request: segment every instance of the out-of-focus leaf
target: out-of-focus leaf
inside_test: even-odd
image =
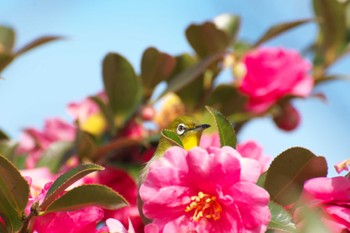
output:
[[[298,228],[297,232],[300,233],[311,233],[315,232],[320,233],[331,233],[335,232],[330,229],[328,229],[324,222],[322,220],[322,214],[324,214],[320,212],[320,209],[310,209],[307,205],[303,205],[297,210],[298,212],[299,217],[302,221],[298,223]]]
[[[146,97],[151,97],[153,90],[156,86],[158,84],[162,81],[166,80],[170,75],[174,69],[176,63],[176,59],[170,55],[159,51],[155,48],[151,47],[151,48],[146,49],[142,57],[141,68],[141,75]]]
[[[15,57],[22,55],[22,54],[27,52],[35,48],[45,44],[49,42],[50,42],[62,39],[62,37],[56,36],[45,36],[38,38],[31,42],[26,45],[14,53]]]
[[[9,54],[12,52],[15,42],[15,33],[13,29],[9,27],[3,26],[0,25],[0,55],[1,53],[5,53]]]
[[[234,148],[236,148],[236,137],[234,129],[231,124],[221,113],[214,109],[208,106],[206,106],[206,108],[211,114],[214,117],[217,128],[218,128],[221,146],[230,146]]]
[[[244,110],[245,105],[247,101],[247,97],[241,94],[237,88],[232,85],[228,84],[221,84],[215,88],[208,101],[207,104],[214,107],[220,111],[223,114],[227,116],[238,112],[243,112]]]
[[[96,149],[95,154],[93,157],[98,159],[101,158],[102,158],[108,155],[108,153],[121,149],[126,148],[132,146],[136,146],[144,143],[143,141],[135,139],[129,138],[120,137],[119,139],[113,140],[108,143],[101,146]]]
[[[206,22],[202,24],[193,24],[189,26],[186,30],[186,35],[187,39],[192,47],[196,52],[199,56],[203,58],[216,53],[224,51],[229,45],[230,41],[228,34],[225,32],[217,28],[215,24],[211,22]]]
[[[13,56],[8,54],[1,54],[0,52],[0,72],[8,65],[10,64],[13,59]]]
[[[261,187],[263,187],[265,182],[267,172],[263,172],[265,173],[261,174],[257,182],[257,185]]]
[[[66,158],[67,153],[71,152],[71,151],[73,147],[73,143],[71,142],[63,141],[59,141],[50,145],[48,149],[45,151],[36,165],[38,167],[42,167],[44,166],[49,168],[52,173],[56,173],[59,169],[65,160]]]
[[[88,97],[92,100],[99,106],[101,112],[102,112],[105,119],[108,125],[108,127],[112,135],[114,135],[116,132],[116,128],[114,122],[113,114],[112,111],[107,104],[104,103],[99,97],[95,96],[90,96],[92,97]]]
[[[163,136],[176,145],[182,147],[184,147],[181,140],[178,135],[174,132],[173,131],[164,129],[164,130],[161,131],[161,135]]]
[[[201,76],[190,83],[188,84],[184,87],[176,92],[176,93],[181,99],[184,104],[189,111],[193,110],[197,105],[198,101],[200,100],[203,93],[204,92],[203,85],[204,78]],[[181,55],[176,57],[176,66],[171,76],[168,80],[170,81],[180,73],[187,69],[196,64],[197,59],[188,54],[183,54]]]
[[[10,140],[0,140],[0,153],[13,163],[17,169],[24,169],[25,167],[25,162],[27,155],[23,154],[17,154],[16,150],[17,152],[18,143],[14,141]]]
[[[268,229],[271,229],[276,230],[280,232],[294,232],[296,231],[296,227],[289,212],[286,211],[283,207],[272,201],[269,203],[269,207],[271,214],[271,220],[268,226]]]
[[[0,140],[5,140],[3,139],[8,140],[9,138],[9,137],[4,131],[0,129]]]
[[[169,80],[167,89],[163,92],[161,96],[169,92],[176,92],[180,90],[184,87],[198,78],[206,71],[209,66],[222,59],[225,55],[225,53],[218,53],[203,59],[194,65],[180,73],[179,73],[173,77]]]
[[[225,32],[228,36],[229,40],[231,44],[234,43],[237,37],[237,35],[239,31],[241,21],[239,16],[235,15],[227,14],[224,14],[220,15],[214,19],[214,23],[218,29],[219,29]]]
[[[103,170],[104,168],[98,165],[94,164],[80,164],[67,172],[63,174],[54,181],[47,193],[45,198],[40,207],[40,208],[44,210],[50,205],[51,205],[54,200],[66,189],[71,185],[85,176],[93,172]]]
[[[317,0],[313,0],[313,5],[315,14],[319,19],[319,27],[320,31],[317,44],[319,49],[316,51],[315,60],[315,65],[323,65],[327,66],[334,62],[337,58],[343,51],[346,45],[346,18],[345,13],[346,9],[344,5],[341,1]]]
[[[110,188],[106,186],[98,185],[82,185],[70,190],[66,193],[57,199],[46,209],[45,213],[55,212],[60,211],[70,211],[79,209],[90,206],[97,206],[102,208],[114,210],[128,205],[128,202],[119,194]]]
[[[4,157],[0,155],[0,213],[5,216],[8,220],[9,227],[15,230],[17,230],[21,227],[22,223],[22,217],[29,198],[29,186],[26,180],[22,177],[20,173],[11,162]]]
[[[104,88],[109,100],[110,107],[115,117],[115,122],[117,127],[122,125],[136,110],[140,104],[143,95],[142,90],[143,92],[141,81],[136,75],[134,70],[130,63],[126,59],[120,55],[115,53],[110,53],[104,58],[103,65],[103,74]]]
[[[330,75],[322,77],[316,80],[315,80],[317,85],[323,83],[330,81],[340,80],[340,81],[344,80],[345,81],[350,81],[350,75],[342,74],[344,75],[338,74],[340,75]]]
[[[306,23],[314,21],[314,19],[300,19],[302,20],[297,20],[289,22],[286,22],[275,25],[270,28],[255,42],[254,47],[258,47],[259,46],[263,43],[285,32],[298,26],[300,26]]]
[[[96,151],[97,147],[94,137],[88,133],[79,129],[78,131],[77,144],[77,151],[79,158],[84,159],[82,158],[87,158],[93,161],[95,160],[94,155]]]
[[[269,192],[271,200],[284,206],[295,202],[299,197],[305,181],[315,177],[323,177],[327,175],[327,163],[324,157],[316,156],[310,151],[304,148],[298,147],[293,147],[283,152],[273,160],[267,172],[264,188]]]

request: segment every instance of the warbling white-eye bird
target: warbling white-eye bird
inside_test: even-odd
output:
[[[189,116],[181,116],[174,119],[166,129],[175,133],[176,133],[179,138],[180,139],[185,150],[189,150],[199,145],[200,139],[203,131],[211,126],[208,124],[199,124],[193,117]],[[151,160],[147,164],[143,170],[140,177],[140,185],[142,184],[147,174],[149,168],[149,164],[154,160],[163,156],[166,150],[175,145],[172,141],[162,135],[160,139],[156,150]],[[150,221],[143,214],[142,207],[143,203],[138,194],[138,204],[140,215],[145,223]]]
[[[189,116],[181,116],[174,119],[166,129],[167,130],[176,133],[179,138],[180,139],[185,150],[189,150],[199,145],[200,139],[203,131],[211,126],[208,124],[199,124],[193,117]],[[164,155],[165,151],[176,144],[162,135],[160,139],[156,150],[151,160],[147,164],[141,174],[141,182],[143,181],[147,173],[149,164],[154,160]]]

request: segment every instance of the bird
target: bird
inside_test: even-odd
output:
[[[202,134],[204,130],[211,126],[208,124],[201,124],[196,121],[193,117],[185,115],[175,118],[169,125],[165,130],[171,131],[176,134],[179,138],[185,150],[189,150],[199,145],[200,139]],[[149,168],[150,164],[155,160],[162,157],[169,148],[176,145],[173,141],[170,140],[162,134],[159,140],[159,142],[154,154],[150,161],[145,166],[141,173],[139,183],[139,188],[144,181],[147,175]],[[142,210],[143,202],[140,197],[138,192],[138,204],[140,215],[145,224],[151,221],[145,217]]]

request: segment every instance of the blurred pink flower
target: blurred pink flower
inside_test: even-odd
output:
[[[26,160],[26,169],[34,168],[37,162],[41,157],[42,153],[53,143],[57,141],[73,141],[75,137],[76,131],[75,126],[72,125],[59,118],[53,118],[45,121],[44,127],[42,131],[32,128],[25,129],[22,135],[20,140],[19,145],[17,152],[21,154],[24,153],[28,153],[28,157]]]
[[[106,223],[108,230],[107,232],[112,233],[135,233],[135,231],[132,224],[130,220],[128,222],[128,230],[126,230],[126,229],[120,221],[116,219],[110,218],[106,220]]]
[[[242,157],[254,159],[258,161],[260,163],[261,167],[261,173],[263,173],[268,169],[271,159],[271,157],[263,154],[263,149],[260,144],[252,140],[250,140],[243,143],[237,144],[236,150],[242,155]]]
[[[85,183],[98,183],[109,187],[116,191],[120,194],[129,202],[129,206],[124,207],[116,210],[104,210],[104,219],[113,218],[119,220],[123,225],[127,225],[129,220],[131,221],[134,227],[136,232],[140,233],[143,232],[144,225],[139,214],[137,204],[137,186],[134,180],[129,174],[122,170],[116,168],[110,167],[105,167],[105,170],[95,173],[95,176],[90,176],[84,179]]]
[[[246,67],[246,74],[244,75],[239,87],[240,91],[248,96],[248,101],[247,110],[257,113],[261,113],[265,111],[279,99],[287,95],[291,95],[305,97],[309,95],[313,87],[313,79],[308,73],[311,68],[311,64],[300,55],[297,51],[283,48],[260,48],[247,53],[243,59],[243,62]]]
[[[309,207],[314,208],[319,208],[323,210],[324,214],[321,214],[322,220],[328,228],[332,230],[331,232],[338,233],[343,232],[343,230],[350,230],[350,180],[344,177],[336,177],[332,178],[320,177],[311,179],[305,182],[302,196]],[[298,208],[294,217],[300,222],[297,224],[302,224],[303,219],[300,220]]]
[[[334,166],[338,174],[342,172],[343,171],[349,171],[349,168],[348,168],[350,165],[350,159],[349,159],[342,161],[338,163]]]
[[[271,158],[268,156],[263,154],[263,149],[261,145],[256,142],[252,140],[250,140],[239,144],[237,144],[236,148],[242,157],[249,158],[257,160],[260,164],[261,168],[261,173],[265,172],[268,168]],[[202,135],[200,142],[200,147],[205,148],[205,149],[211,147],[216,147],[220,148],[221,147],[220,143],[220,139],[218,133],[215,133],[211,134],[206,134]]]
[[[146,217],[153,219],[153,224],[157,226],[160,232],[260,232],[265,232],[270,219],[270,212],[268,207],[269,195],[265,190],[255,184],[260,174],[260,166],[258,162],[252,159],[242,157],[237,151],[230,147],[217,148],[213,147],[206,149],[196,147],[188,152],[178,147],[173,147],[166,151],[164,157],[157,159],[150,164],[149,172],[139,191],[141,197],[144,202],[143,211]]]

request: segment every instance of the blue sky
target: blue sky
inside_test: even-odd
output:
[[[253,0],[205,0],[171,1],[151,0],[147,1],[135,0],[122,1],[118,0],[101,1],[83,0],[70,1],[66,0],[57,1],[37,0],[0,0],[0,23],[14,27],[17,33],[16,47],[18,48],[35,38],[44,35],[59,35],[65,37],[64,40],[52,43],[24,55],[9,66],[1,75],[7,79],[0,81],[0,127],[17,139],[21,129],[29,126],[42,127],[45,118],[58,116],[70,120],[64,108],[69,102],[79,100],[102,89],[101,72],[101,61],[106,53],[112,51],[124,54],[139,72],[141,54],[147,47],[152,46],[174,55],[184,52],[192,52],[184,34],[186,27],[191,23],[199,23],[213,18],[222,13],[231,13],[240,15],[243,19],[243,24],[238,37],[253,41],[274,23],[296,19],[312,17],[311,0],[288,0],[284,1],[272,0],[259,1]],[[330,172],[333,176],[333,164],[350,156],[349,136],[350,132],[349,120],[350,116],[350,82],[339,81],[317,88],[328,96],[329,103],[325,104],[315,99],[294,102],[302,115],[303,120],[301,126],[291,134],[277,130],[270,119],[261,119],[251,122],[242,132],[241,139],[257,139],[263,146],[266,153],[274,156],[292,146],[305,146],[317,154],[326,156],[330,166]],[[309,24],[285,34],[269,42],[268,46],[284,46],[290,48],[301,49],[305,47],[313,40],[316,30],[315,25]],[[334,73],[350,73],[349,58],[343,60],[332,69]]]

